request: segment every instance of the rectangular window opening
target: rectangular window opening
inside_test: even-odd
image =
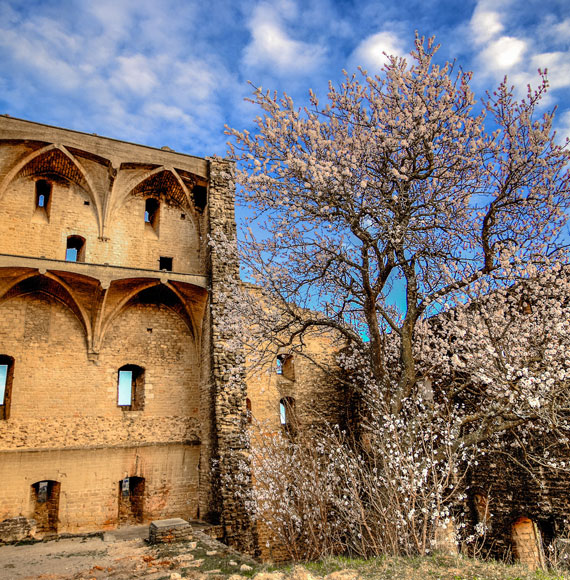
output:
[[[4,406],[6,401],[6,396],[7,392],[6,385],[7,387],[8,369],[8,365],[2,364],[4,365],[0,365],[0,405]]]
[[[173,258],[171,257],[160,257],[159,260],[159,268],[160,270],[171,271],[173,270]]]
[[[132,405],[133,391],[133,375],[132,371],[126,370],[120,370],[119,373],[118,396],[118,406],[126,406],[130,407]]]
[[[65,259],[69,262],[85,262],[85,238],[80,236],[74,235],[67,238]]]

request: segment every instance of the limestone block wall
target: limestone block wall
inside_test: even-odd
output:
[[[15,298],[0,304],[0,352],[14,358],[10,419],[0,422],[0,449],[25,448],[40,448],[94,445],[115,445],[133,441],[142,442],[199,441],[200,394],[199,389],[199,360],[188,328],[179,316],[162,304],[134,304],[119,315],[107,336],[96,365],[88,360],[82,328],[74,314],[52,296],[41,292]],[[145,368],[144,393],[144,410],[127,412],[117,405],[118,385],[118,369],[126,364],[135,364]]]
[[[203,385],[206,374],[209,386],[218,380],[210,365],[212,336],[206,311],[211,263],[207,257],[207,233],[211,231],[208,198],[210,163],[206,160],[0,116],[0,358],[0,365],[10,362],[8,402],[0,407],[0,521],[36,517],[41,532],[82,532],[128,523],[173,517],[198,518],[212,496],[210,477],[200,478],[200,471],[208,473],[211,466],[202,463],[201,438],[207,435],[207,446],[217,439],[212,389]],[[133,373],[130,404],[118,404],[119,370]],[[219,191],[225,202],[217,212],[218,224],[233,223],[233,213],[222,215],[233,202],[233,182]],[[81,236],[85,241],[76,260],[65,259],[69,236]]]
[[[21,516],[33,519],[37,508],[32,487],[36,482],[48,480],[60,483],[58,515],[56,533],[69,533],[86,532],[114,528],[118,525],[120,482],[126,477],[137,476],[144,479],[145,492],[140,523],[171,517],[196,518],[198,499],[197,495],[199,450],[198,446],[170,445],[91,449],[87,450],[17,451],[2,454],[0,465],[0,480],[4,489],[0,499],[0,520]]]
[[[250,401],[252,418],[266,429],[273,430],[281,427],[281,414],[280,401],[285,398],[294,400],[294,415],[299,429],[306,429],[323,423],[342,424],[344,420],[346,392],[335,373],[335,356],[340,345],[324,332],[304,337],[304,347],[294,347],[281,356],[282,363],[276,358],[264,361],[261,365],[249,366],[247,378],[247,396]]]

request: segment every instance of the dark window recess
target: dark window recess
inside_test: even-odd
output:
[[[84,206],[90,206],[90,201],[86,200],[84,202]]]
[[[10,413],[10,407],[12,391],[12,384],[14,364],[14,359],[6,355],[0,355],[0,420],[8,420]]]
[[[145,372],[144,368],[134,365],[125,365],[119,369],[118,374],[117,399],[117,405],[127,411],[134,411],[143,410],[144,406],[144,378]]]
[[[194,203],[198,210],[203,211],[207,204],[207,189],[205,186],[195,185],[192,191]]]
[[[74,235],[67,238],[66,255],[65,260],[71,262],[85,262],[85,238],[80,236]]]
[[[145,208],[144,219],[145,223],[150,224],[155,230],[158,225],[158,221],[160,206],[159,200],[152,198],[147,198],[145,201]]]
[[[47,212],[51,198],[52,184],[45,180],[38,180],[35,185],[36,195],[36,208],[45,210]]]
[[[159,268],[160,270],[171,271],[173,270],[173,258],[171,257],[160,257],[159,260]]]
[[[252,406],[250,398],[246,398],[246,415],[247,423],[251,425],[253,417],[252,414]]]
[[[182,213],[180,216],[181,219],[184,220],[186,219],[186,214]]]

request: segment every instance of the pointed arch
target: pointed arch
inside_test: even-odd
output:
[[[12,181],[17,178],[38,175],[55,174],[80,186],[87,194],[94,206],[99,232],[101,236],[102,219],[100,201],[92,182],[82,165],[63,145],[51,144],[31,153],[14,166],[6,175],[0,184],[0,202]]]
[[[121,193],[112,193],[113,197],[118,196],[109,206],[106,217],[107,222],[110,218],[112,213],[124,205],[131,196],[152,197],[177,205],[190,213],[197,236],[200,232],[198,217],[193,203],[191,194],[186,184],[178,172],[173,167],[161,166],[148,171],[139,178],[131,180]]]
[[[168,282],[163,283],[159,280],[151,280],[141,284],[124,295],[122,299],[115,305],[110,313],[106,317],[104,313],[99,322],[97,332],[97,343],[96,347],[100,348],[103,343],[106,334],[111,324],[121,313],[128,305],[134,299],[146,290],[161,286],[167,289],[175,299],[175,304],[162,303],[171,309],[183,319],[187,326],[192,336],[194,343],[197,347],[197,338],[193,316],[189,312],[185,303],[179,292],[174,289]]]
[[[4,292],[0,295],[0,304],[10,299],[28,294],[43,293],[52,297],[68,308],[78,319],[84,331],[87,345],[91,344],[91,338],[92,334],[90,321],[87,313],[78,300],[70,286],[57,276],[49,272],[40,275],[37,271],[31,271],[15,279],[11,285],[6,288]]]

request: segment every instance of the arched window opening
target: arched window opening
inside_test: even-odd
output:
[[[295,399],[292,397],[283,397],[280,401],[279,411],[280,415],[280,422],[283,429],[291,436],[295,436],[297,424],[295,410]]]
[[[134,365],[125,365],[118,370],[117,405],[125,411],[139,411],[144,409],[144,378],[145,372],[144,368]]]
[[[41,209],[47,212],[50,205],[52,188],[52,184],[44,179],[36,181],[35,186],[36,200],[35,204],[37,209]]]
[[[153,198],[147,198],[145,201],[145,208],[144,217],[145,225],[157,231],[159,222],[160,203],[157,199]]]
[[[144,504],[145,478],[133,476],[131,477],[126,477],[118,482],[118,490],[119,494],[118,501],[118,521],[119,525],[129,525],[142,523],[144,520]]]
[[[252,412],[252,406],[250,398],[246,398],[246,414],[247,424],[251,424],[253,419]]]
[[[10,413],[10,409],[12,390],[12,384],[14,364],[14,359],[6,355],[0,355],[0,420],[8,420]]]
[[[67,238],[66,255],[66,261],[73,262],[85,262],[85,238],[77,235],[72,235]]]
[[[280,354],[277,356],[276,373],[279,375],[281,375],[287,379],[291,380],[295,380],[294,357],[290,354]]]
[[[472,508],[477,532],[482,535],[490,531],[491,517],[489,509],[489,499],[487,494],[481,490],[473,492],[472,499]]]
[[[37,531],[43,533],[52,532],[57,533],[60,490],[60,482],[49,480],[37,481],[32,486],[33,518],[37,523]]]

